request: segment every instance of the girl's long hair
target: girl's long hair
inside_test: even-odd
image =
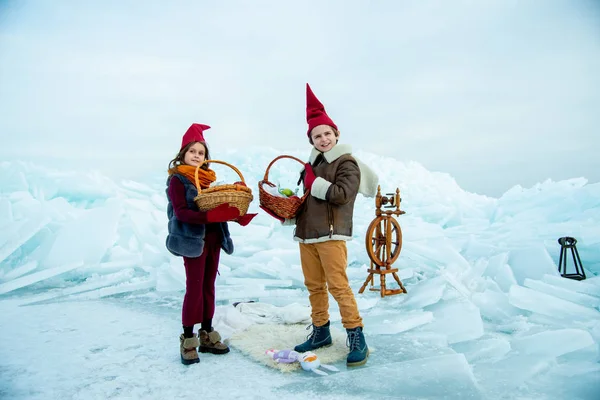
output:
[[[197,142],[192,142],[188,144],[183,148],[179,152],[174,159],[169,162],[169,170],[173,169],[180,165],[184,164],[184,157],[189,148],[195,144],[198,143],[202,144],[205,150],[205,160],[210,160],[210,156],[208,147],[205,142],[201,142],[195,141]],[[210,163],[204,163],[200,168],[208,171]]]

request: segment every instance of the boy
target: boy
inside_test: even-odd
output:
[[[286,224],[296,224],[294,240],[299,241],[301,264],[309,297],[313,330],[307,341],[296,346],[294,350],[298,352],[312,351],[321,347],[331,345],[332,341],[329,328],[328,291],[338,303],[343,325],[347,332],[349,349],[347,360],[348,367],[366,364],[369,351],[362,329],[363,323],[346,273],[347,263],[347,252],[346,241],[352,239],[352,220],[355,200],[358,192],[368,196],[374,196],[377,188],[377,176],[368,168],[351,155],[351,146],[338,144],[340,135],[336,125],[327,114],[323,105],[316,97],[307,83],[307,108],[308,138],[313,148],[300,178],[304,183],[305,191],[311,191],[295,220],[283,220],[272,214],[269,210],[262,209]]]

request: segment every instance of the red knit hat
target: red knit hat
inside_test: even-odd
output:
[[[306,117],[308,125],[308,129],[307,134],[310,138],[310,134],[313,128],[319,125],[328,125],[332,127],[337,130],[338,129],[335,124],[327,114],[323,105],[317,98],[312,91],[308,83],[307,82],[306,89]]]
[[[203,134],[204,130],[210,129],[210,126],[196,123],[193,123],[186,132],[183,136],[182,141],[181,148],[180,150],[190,143],[195,142],[205,142]]]

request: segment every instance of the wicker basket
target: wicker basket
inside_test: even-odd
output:
[[[305,163],[297,158],[287,155],[281,155],[272,160],[266,170],[263,180],[258,183],[260,205],[268,209],[280,217],[290,219],[295,217],[300,207],[308,196],[309,192],[305,192],[302,197],[294,196],[286,198],[284,197],[275,196],[267,192],[263,187],[264,183],[274,188],[276,186],[268,180],[269,171],[272,165],[278,160],[284,158],[289,158],[297,161],[304,166]]]
[[[207,211],[227,202],[231,206],[236,207],[239,211],[241,216],[246,214],[250,203],[253,199],[252,191],[249,187],[245,186],[245,181],[240,171],[235,167],[223,161],[213,160],[206,160],[195,169],[195,183],[199,194],[194,199],[194,200],[200,211]],[[198,171],[201,166],[208,162],[226,165],[233,169],[239,176],[244,185],[234,184],[227,184],[201,189],[198,178]]]

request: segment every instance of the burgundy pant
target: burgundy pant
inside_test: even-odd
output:
[[[205,237],[204,249],[201,256],[196,258],[183,257],[186,274],[186,292],[184,298],[182,310],[182,326],[192,326],[213,318],[215,310],[215,282],[216,280],[221,248],[221,237],[220,232],[214,231],[207,231]]]

